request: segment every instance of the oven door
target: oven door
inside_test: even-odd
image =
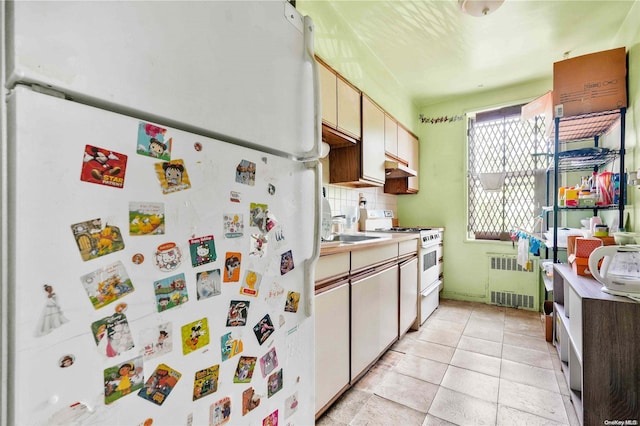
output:
[[[442,245],[438,244],[436,245],[432,245],[428,247],[422,247],[420,250],[420,272],[421,270],[420,285],[421,291],[426,289],[430,284],[438,280],[442,271],[441,264],[442,266]]]

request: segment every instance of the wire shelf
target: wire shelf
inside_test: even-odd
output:
[[[592,138],[604,134],[614,125],[616,121],[620,120],[620,109],[598,112],[560,118],[560,127],[558,137],[558,141],[562,143],[582,140]],[[555,121],[551,125],[555,127]],[[552,132],[554,135],[555,128]]]
[[[612,149],[596,147],[597,148],[587,148],[560,152],[558,156],[558,167],[559,171],[571,171],[590,170],[592,171],[616,160],[620,156],[620,151]],[[549,169],[553,170],[553,165],[551,165]]]

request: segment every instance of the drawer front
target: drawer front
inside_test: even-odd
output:
[[[382,245],[367,249],[353,251],[351,255],[351,270],[352,272],[360,270],[398,257],[398,244],[390,244],[386,245]]]
[[[317,262],[315,270],[315,282],[322,281],[328,278],[340,276],[348,274],[350,269],[350,252],[344,252],[320,257]]]
[[[413,239],[415,240],[411,240],[400,242],[399,245],[399,256],[402,256],[415,253],[417,252],[418,244],[419,239]]]

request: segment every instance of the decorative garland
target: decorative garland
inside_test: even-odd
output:
[[[460,115],[449,116],[431,117],[426,117],[422,114],[420,114],[419,117],[421,123],[432,124],[451,122],[459,121],[464,119],[464,117]]]

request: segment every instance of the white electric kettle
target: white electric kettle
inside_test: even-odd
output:
[[[634,297],[640,297],[640,246],[625,245],[623,246],[616,246],[615,245],[597,247],[589,256],[589,269],[594,278],[605,286],[601,289],[608,293],[619,295]],[[599,269],[598,265],[601,259],[603,260]]]

